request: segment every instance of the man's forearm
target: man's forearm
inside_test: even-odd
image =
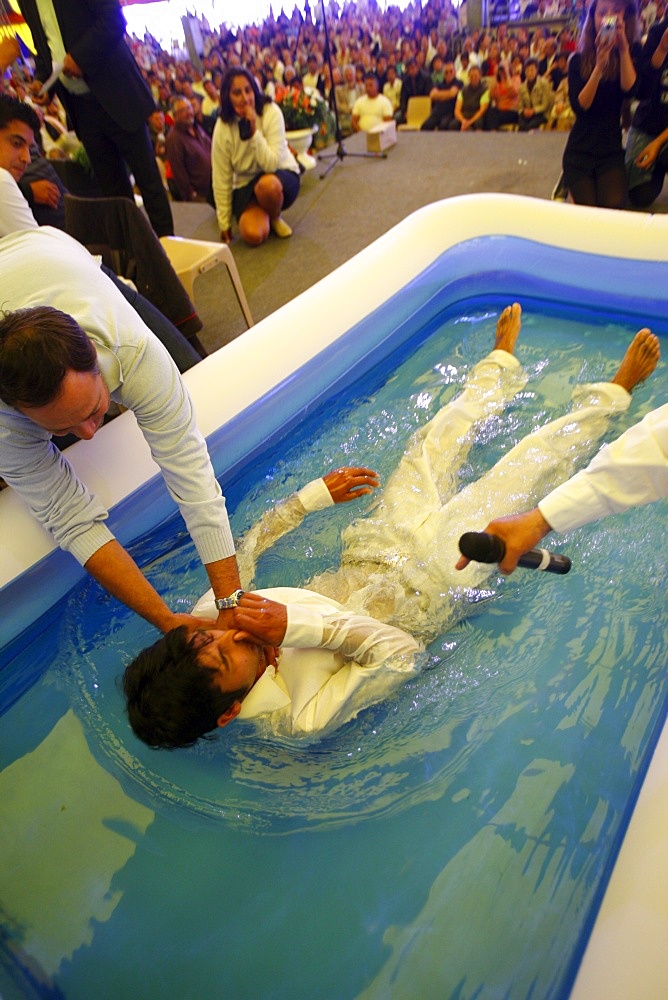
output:
[[[214,597],[219,598],[227,597],[241,586],[236,556],[232,556],[204,565],[213,590]]]
[[[165,633],[177,624],[175,616],[143,574],[130,555],[115,539],[106,543],[89,558],[84,567],[107,591],[136,613]]]

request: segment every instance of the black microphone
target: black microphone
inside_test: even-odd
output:
[[[484,563],[500,563],[505,555],[506,547],[503,539],[495,535],[483,532],[466,532],[459,538],[459,547],[462,554],[472,560]],[[571,567],[571,560],[566,556],[549,552],[543,549],[532,549],[521,556],[518,561],[518,565],[522,567],[560,574],[567,574]]]

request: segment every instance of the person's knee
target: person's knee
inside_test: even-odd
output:
[[[264,222],[258,219],[246,220],[242,217],[239,223],[239,233],[244,242],[251,246],[259,246],[267,240],[270,230],[269,218]]]
[[[264,174],[257,182],[254,189],[255,196],[261,204],[263,200],[283,198],[283,187],[278,177],[274,174]]]

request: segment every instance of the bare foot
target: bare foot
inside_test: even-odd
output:
[[[501,349],[513,355],[515,344],[521,328],[521,307],[518,303],[514,303],[510,306],[507,306],[500,315],[497,324],[496,332],[495,349]]]
[[[654,371],[660,356],[659,338],[647,328],[643,328],[635,336],[628,348],[616,375],[612,380],[614,384],[619,384],[629,392],[637,385],[643,381]]]

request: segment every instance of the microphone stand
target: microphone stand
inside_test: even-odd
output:
[[[333,107],[335,119],[335,136],[337,143],[336,152],[329,154],[318,154],[318,159],[332,161],[319,177],[323,180],[332,168],[339,162],[343,163],[344,157],[351,156],[357,158],[387,159],[387,152],[375,153],[371,152],[355,153],[350,153],[346,150],[341,133],[337,101],[336,97],[330,45],[325,7],[325,0],[321,0],[321,5],[325,39],[325,54],[329,67],[330,73],[331,99],[330,103]]]

